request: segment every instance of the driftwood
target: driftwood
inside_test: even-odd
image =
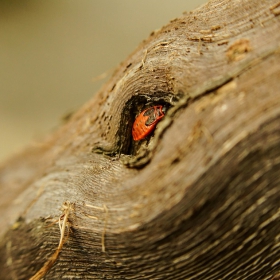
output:
[[[0,170],[1,231],[0,256],[1,279],[155,279],[280,279],[280,124],[280,2],[255,0],[214,0],[190,13],[185,14],[152,34],[119,67],[97,95],[72,116],[62,127],[43,141],[29,147],[22,153],[3,164]],[[135,117],[146,108],[156,104],[168,105],[169,110],[150,137],[138,142],[132,141],[131,130]]]

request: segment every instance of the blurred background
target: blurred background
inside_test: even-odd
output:
[[[151,31],[160,28],[174,18],[181,16],[184,11],[190,11],[207,1],[205,0],[106,0],[50,0],[46,1],[30,0],[0,0],[0,162],[17,152],[33,139],[37,139],[56,128],[61,122],[64,115],[75,110],[92,97],[106,80],[94,79],[103,73],[108,73],[107,78],[112,74],[112,70],[133,51],[142,40],[148,37]]]

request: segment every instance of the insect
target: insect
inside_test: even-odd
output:
[[[139,114],[135,120],[132,129],[132,135],[134,140],[137,141],[143,139],[147,136],[154,130],[156,125],[164,116],[166,111],[166,107],[161,105],[158,105],[148,108]]]

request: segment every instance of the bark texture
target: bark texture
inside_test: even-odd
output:
[[[266,1],[254,0],[215,0],[172,21],[160,30],[152,33],[118,68],[110,80],[95,97],[73,115],[67,123],[43,141],[30,146],[21,154],[4,163],[0,169],[0,235],[0,263],[1,279],[29,279],[48,264],[41,277],[48,279],[206,279],[214,280],[223,279],[279,279],[280,263],[280,70],[280,2],[273,0]],[[158,104],[169,106],[167,114],[157,127],[153,135],[140,142],[132,141],[131,128],[135,117],[146,108]],[[58,257],[48,263],[56,251]]]

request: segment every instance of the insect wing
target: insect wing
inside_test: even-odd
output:
[[[152,107],[150,108],[145,111],[144,110],[143,116],[148,116],[148,118],[145,123],[146,126],[149,126],[153,124],[156,120],[157,119],[156,110],[154,107]]]

